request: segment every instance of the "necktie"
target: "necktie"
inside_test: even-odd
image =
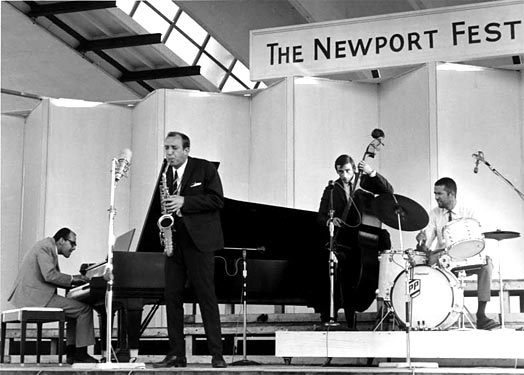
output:
[[[452,215],[452,211],[450,210],[448,210],[448,222],[453,220]]]
[[[173,185],[173,191],[175,195],[178,194],[178,173],[176,169],[175,170]]]

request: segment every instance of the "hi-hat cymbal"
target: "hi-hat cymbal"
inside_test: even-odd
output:
[[[485,238],[498,240],[499,241],[501,240],[515,238],[520,237],[520,233],[511,231],[502,231],[498,229],[496,231],[486,232],[483,233],[485,237]]]
[[[372,203],[373,210],[379,219],[384,223],[392,228],[399,229],[399,222],[398,218],[400,215],[400,226],[403,231],[415,231],[425,228],[429,221],[429,216],[423,207],[413,200],[404,196],[396,194],[382,194],[375,198]]]

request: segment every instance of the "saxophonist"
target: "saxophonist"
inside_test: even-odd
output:
[[[207,160],[189,157],[190,147],[190,138],[181,132],[168,132],[164,142],[165,158],[170,167],[165,173],[170,196],[161,197],[163,210],[173,216],[174,222],[172,226],[172,254],[166,253],[165,270],[165,301],[167,313],[167,322],[170,350],[162,361],[154,364],[154,367],[187,367],[187,362],[185,349],[184,332],[183,292],[187,277],[194,290],[201,312],[209,350],[212,357],[211,363],[213,367],[223,368],[227,366],[222,355],[221,326],[214,282],[214,251],[223,248],[224,244],[219,212],[224,203],[222,184],[215,166]]]

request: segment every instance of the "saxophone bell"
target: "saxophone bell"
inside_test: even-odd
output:
[[[168,214],[164,214],[158,219],[157,224],[159,229],[162,230],[168,229],[172,227],[174,223],[174,220],[172,216]]]

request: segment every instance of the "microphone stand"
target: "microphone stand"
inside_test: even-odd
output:
[[[113,282],[114,278],[113,271],[113,249],[115,240],[114,231],[114,220],[116,213],[116,209],[114,205],[116,186],[119,180],[116,179],[116,171],[118,166],[119,160],[113,157],[111,164],[111,186],[110,191],[109,222],[107,258],[107,262],[104,277],[107,281],[105,302],[106,306],[106,349],[107,355],[105,363],[96,363],[94,367],[100,369],[109,369],[124,368],[126,369],[145,368],[145,363],[112,363],[112,313],[113,291]],[[94,364],[83,363],[73,364],[73,368],[80,368],[93,367]],[[122,177],[127,175],[129,165],[124,165],[122,172]]]
[[[243,359],[238,361],[232,362],[231,365],[238,365],[242,366],[253,365],[260,365],[260,363],[253,361],[247,359],[247,251],[257,251],[261,252],[265,251],[265,247],[253,248],[240,248],[228,247],[224,250],[242,250],[243,267],[242,276],[243,280],[242,287],[243,318]]]
[[[438,363],[424,362],[419,362],[415,364],[411,362],[411,354],[410,350],[411,348],[410,335],[412,327],[412,297],[409,289],[413,278],[413,267],[410,268],[409,257],[405,260],[404,271],[406,273],[405,284],[405,304],[406,326],[406,362],[391,363],[383,362],[379,364],[379,367],[390,367],[401,368],[405,367],[409,368],[420,367],[429,367],[433,368],[438,367]],[[401,218],[403,215],[403,210],[394,194],[392,194],[395,204],[395,211],[397,218],[401,249],[404,249],[403,243]]]
[[[109,228],[108,237],[107,260],[105,275],[108,279],[106,289],[106,357],[106,362],[104,367],[112,368],[111,366],[112,354],[112,311],[113,289],[113,282],[114,278],[113,271],[113,248],[115,240],[114,231],[114,220],[116,213],[116,209],[114,205],[116,185],[115,179],[116,175],[117,161],[114,157],[112,160],[111,177],[110,205],[108,210],[109,214]]]
[[[496,176],[500,178],[510,186],[517,194],[523,201],[524,199],[524,195],[518,188],[514,186],[512,182],[511,182],[491,165],[491,164],[484,159],[483,154],[481,156],[477,156],[475,157],[479,160],[489,168]]]
[[[501,329],[505,331],[504,318],[503,284],[502,280],[501,269],[502,257],[500,251],[500,240],[497,240],[498,267],[499,281],[499,297],[501,316]],[[499,172],[488,162],[484,158],[483,154],[480,150],[478,155],[474,154],[474,156],[489,168],[496,176],[500,178],[510,186],[517,194],[524,201],[524,194],[516,187],[504,176]]]
[[[334,223],[333,193],[334,185],[332,185],[330,193],[329,210],[328,212],[329,216],[328,222],[329,234],[329,268],[330,290],[329,322],[325,323],[326,326],[331,327],[339,326],[339,324],[335,319],[335,271],[338,260],[335,254],[334,246],[335,248]]]

